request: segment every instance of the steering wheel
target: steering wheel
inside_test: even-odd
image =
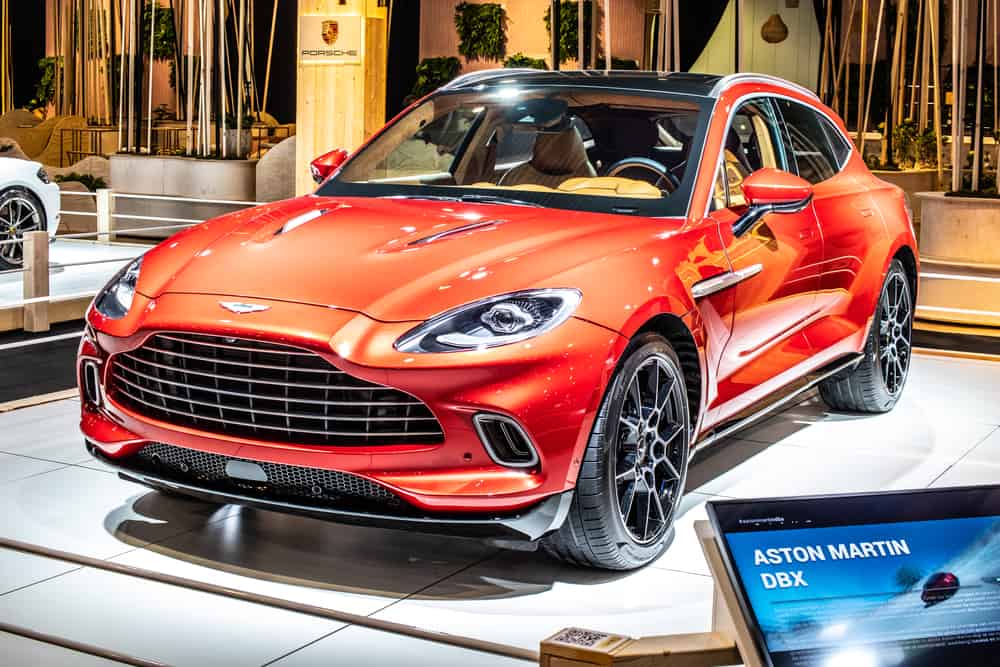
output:
[[[609,166],[605,175],[609,177],[613,177],[630,168],[641,168],[653,172],[656,176],[656,180],[651,183],[655,186],[668,192],[674,192],[679,186],[679,181],[664,165],[652,159],[639,157],[629,157],[618,161]]]

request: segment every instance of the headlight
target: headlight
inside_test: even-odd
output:
[[[452,352],[493,347],[516,343],[542,334],[564,323],[575,310],[581,299],[581,293],[574,289],[542,289],[518,292],[497,296],[471,303],[436,316],[402,336],[395,344],[396,350],[409,353]]]
[[[111,319],[120,319],[127,314],[132,304],[143,258],[139,256],[120,271],[115,276],[98,295],[95,301],[95,307],[99,313]]]
[[[49,177],[47,173],[44,168],[40,168],[36,175],[39,180],[44,184],[50,184],[51,182]]]

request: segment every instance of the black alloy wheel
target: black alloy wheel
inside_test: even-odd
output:
[[[891,272],[884,286],[878,328],[879,367],[886,390],[891,396],[898,396],[905,382],[910,364],[913,311],[908,283],[905,274],[898,272]]]
[[[652,562],[666,550],[673,536],[673,525],[684,490],[692,432],[686,382],[678,356],[669,342],[657,334],[644,333],[634,338],[616,369],[600,407],[579,470],[573,502],[563,526],[542,540],[542,547],[553,557],[573,564],[615,570],[631,570]]]

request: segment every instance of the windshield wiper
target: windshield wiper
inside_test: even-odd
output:
[[[521,206],[538,207],[542,207],[540,204],[523,200],[496,195],[478,194],[463,194],[458,199],[463,202],[478,203],[515,205]]]
[[[513,198],[505,197],[500,195],[468,193],[457,196],[445,195],[417,194],[410,194],[388,195],[380,197],[387,199],[422,200],[457,202],[523,206],[534,207],[542,207],[541,204]]]

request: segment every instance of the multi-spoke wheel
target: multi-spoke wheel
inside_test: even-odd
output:
[[[615,488],[621,519],[626,529],[638,544],[654,543],[670,525],[676,498],[683,490],[680,486],[686,455],[683,381],[676,374],[665,356],[657,354],[647,358],[631,377],[620,414],[615,453]]]
[[[45,229],[45,217],[41,206],[31,193],[21,188],[11,188],[0,194],[0,269],[20,268],[23,264],[23,235],[28,232]]]
[[[905,274],[898,272],[891,272],[887,279],[883,292],[884,296],[878,324],[878,354],[880,371],[887,391],[894,396],[898,395],[902,388],[908,373],[910,358],[910,342],[913,315],[909,287]]]
[[[830,378],[819,384],[820,395],[831,408],[839,410],[875,413],[887,412],[893,408],[900,396],[908,375],[911,358],[912,323],[914,311],[911,282],[899,260],[893,260],[884,283],[863,358],[853,370]]]
[[[632,569],[646,564],[661,554],[672,536],[672,524],[684,489],[691,433],[686,384],[676,353],[666,340],[654,334],[643,334],[635,339],[616,371],[597,416],[578,477],[575,497],[569,515],[560,530],[544,539],[542,544],[551,555],[573,563],[610,569]]]

